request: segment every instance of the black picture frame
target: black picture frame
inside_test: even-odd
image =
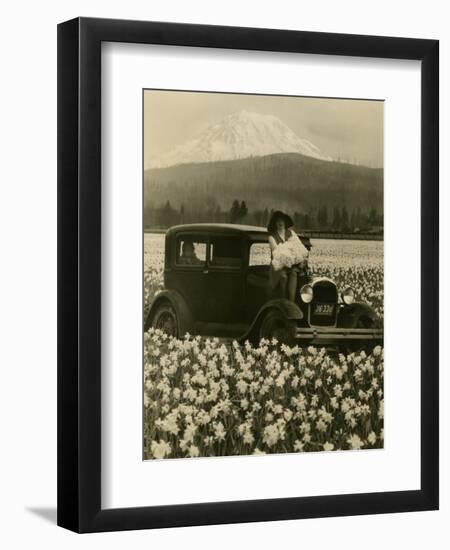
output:
[[[438,89],[439,42],[434,40],[367,36],[154,22],[78,18],[58,25],[58,525],[77,532],[89,532],[306,518],[430,510],[438,509],[439,478],[438,415],[438,221],[439,134]],[[421,490],[178,505],[101,510],[101,141],[101,45],[103,41],[168,45],[417,60],[421,61],[421,484]]]

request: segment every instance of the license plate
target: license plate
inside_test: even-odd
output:
[[[328,316],[333,314],[334,308],[334,304],[322,304],[318,303],[320,304],[315,304],[314,309],[313,311],[314,315],[326,315]]]

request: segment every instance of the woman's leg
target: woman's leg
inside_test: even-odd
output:
[[[286,298],[287,296],[288,276],[286,272],[287,271],[283,269],[280,273],[280,279],[279,283],[280,289],[280,297],[282,298]]]
[[[289,272],[287,284],[287,290],[288,296],[287,296],[289,300],[295,302],[296,293],[297,287],[297,271],[293,270]]]

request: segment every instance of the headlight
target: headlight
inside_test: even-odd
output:
[[[313,299],[313,289],[311,285],[307,284],[301,288],[300,293],[301,298],[304,303],[310,303]]]
[[[354,302],[355,298],[353,289],[349,287],[347,288],[346,288],[342,294],[342,298],[345,304],[350,305]]]

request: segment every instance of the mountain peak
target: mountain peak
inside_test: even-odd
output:
[[[206,128],[199,136],[176,147],[172,150],[153,159],[150,168],[159,168],[182,164],[210,162],[257,157],[280,153],[297,153],[324,160],[331,160],[309,141],[299,137],[283,122],[276,116],[242,110],[228,115],[219,121]]]

